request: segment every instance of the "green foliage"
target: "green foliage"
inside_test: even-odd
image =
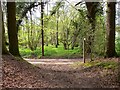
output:
[[[116,47],[116,51],[119,56],[120,54],[120,39],[119,32],[117,32],[116,41],[115,42],[116,46],[114,47]]]
[[[97,12],[95,20],[96,20],[95,25],[95,31],[93,32],[90,27],[91,27],[91,25],[88,18],[87,17],[87,9],[84,4],[82,4],[78,7],[72,7],[65,2],[67,1],[61,0],[60,0],[57,2],[52,6],[52,10],[45,12],[44,13],[44,44],[46,45],[45,48],[45,57],[52,58],[73,58],[82,56],[82,51],[83,45],[82,47],[83,39],[84,38],[86,38],[86,45],[85,47],[86,51],[90,48],[92,49],[92,52],[93,56],[104,56],[106,51],[106,34],[105,19],[103,13],[103,3],[96,3],[98,4],[96,9],[97,11],[95,12]],[[23,23],[23,26],[21,26],[21,32],[20,30],[18,34],[19,36],[19,43],[21,55],[25,57],[34,57],[41,58],[41,23],[40,18],[35,18],[34,15],[31,21],[29,16],[28,19],[29,20],[23,19],[22,25]],[[20,15],[23,11],[25,7],[27,7],[32,3],[18,3],[17,8],[17,17],[19,20],[20,16]],[[116,50],[120,55],[120,40],[118,37],[116,40]],[[57,29],[57,24],[58,26],[58,41],[60,45],[58,45],[58,48],[55,48],[57,37],[57,33],[56,35]],[[93,35],[94,39],[91,46],[88,42],[90,41],[89,37]],[[86,56],[89,57],[89,56],[88,52],[86,52]],[[117,27],[117,31],[119,31],[119,27]],[[30,48],[32,50],[30,50],[26,48]],[[71,50],[69,49],[73,48],[73,50]],[[32,14],[34,12],[33,10]],[[49,9],[49,4],[48,7]],[[20,9],[20,13],[19,11]],[[29,35],[29,39],[28,37]]]
[[[25,48],[21,48],[19,49],[21,56],[26,57],[30,57],[32,52],[30,49]]]
[[[105,47],[106,43],[106,31],[105,26],[104,17],[103,16],[99,16],[95,18],[97,19],[96,22],[96,30],[94,34],[95,34],[94,37],[94,42],[93,53],[98,56],[104,56],[105,54],[105,49],[106,45]]]
[[[52,15],[56,14],[57,11],[63,6],[64,6],[65,2],[64,4],[63,0],[56,2],[55,5],[52,10],[50,15],[52,16]]]
[[[55,46],[50,45],[49,46],[45,46],[45,54],[44,58],[80,58],[82,56],[81,51],[77,46],[74,50],[64,50],[63,46],[61,45],[57,48],[53,47]],[[20,49],[21,56],[25,58],[41,58],[42,53],[40,52],[42,51],[41,48],[37,48],[36,50],[32,51],[30,49],[24,48],[22,49]]]
[[[38,26],[38,23],[36,23],[37,21],[35,18],[33,22],[33,19],[31,22],[31,26],[30,23],[27,23],[31,20],[28,20],[24,19],[24,21],[25,25],[21,26],[21,28],[19,29],[21,29],[18,34],[19,38],[19,45],[23,47],[27,47],[31,49],[31,50],[35,50],[39,44],[40,39],[41,37],[40,33],[41,27]]]
[[[115,47],[116,51],[119,56],[120,56],[120,26],[118,26],[120,25],[116,26],[116,34]]]

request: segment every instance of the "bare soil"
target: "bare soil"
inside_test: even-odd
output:
[[[107,70],[99,67],[83,68],[81,67],[75,68],[70,64],[37,64],[33,65],[24,60],[15,60],[17,59],[12,56],[8,55],[4,55],[2,56],[3,64],[2,72],[3,74],[3,85],[2,83],[3,88],[102,88],[117,88],[119,87],[118,74],[118,70]],[[118,61],[118,59],[115,59],[115,61]],[[76,61],[77,63],[77,60]]]

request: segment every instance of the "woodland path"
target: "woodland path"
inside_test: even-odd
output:
[[[8,87],[16,88],[14,87],[23,88],[99,88],[104,87],[102,88],[118,87],[118,83],[116,83],[116,78],[117,72],[107,71],[99,67],[83,68],[85,67],[76,67],[72,64],[74,63],[83,61],[81,60],[83,59],[26,59],[26,61],[22,60],[16,60],[16,58],[9,56],[5,55],[7,56],[3,56],[3,73],[4,71],[3,78],[3,87],[5,87],[10,88]],[[38,67],[35,67],[28,63],[31,63]],[[27,61],[29,62],[26,62]]]
[[[72,64],[76,62],[82,62],[82,58],[80,59],[24,59],[27,61],[32,64],[53,64],[51,65],[55,64],[60,65],[60,64],[62,65],[66,64],[64,65],[68,64],[66,65],[71,64]]]
[[[27,61],[32,64],[41,68],[47,69],[51,71],[51,70],[56,71],[62,71],[60,72],[65,71],[72,71],[77,69],[72,66],[73,64],[78,62],[82,62],[82,58],[80,59],[24,59]]]
[[[39,67],[40,68],[46,70],[44,71],[50,74],[46,77],[46,74],[45,77],[47,78],[51,78],[51,82],[56,84],[56,87],[74,87],[81,88],[79,87],[84,88],[82,87],[86,88],[99,87],[100,84],[97,79],[99,78],[99,75],[96,74],[88,70],[86,70],[85,74],[84,71],[80,68],[76,68],[73,66],[72,66],[76,61],[76,63],[78,62],[82,62],[82,59],[25,59],[25,60],[34,65]],[[94,80],[94,78],[96,75],[97,77]]]
[[[81,59],[24,59],[27,61],[32,64],[34,64],[34,65],[39,67],[39,68],[43,69],[47,72],[49,73],[48,77],[51,78],[52,77],[52,82],[57,83],[55,84],[61,87],[69,87],[86,88],[94,88],[99,87],[97,88],[104,87],[116,87],[116,85],[112,85],[108,84],[112,81],[109,82],[109,79],[108,81],[104,81],[104,80],[109,78],[109,76],[105,77],[104,76],[104,70],[103,70],[99,68],[94,67],[92,68],[87,68],[79,67],[77,68],[73,65],[78,62],[83,62],[83,61],[82,57]],[[51,76],[50,72],[51,73],[54,75]],[[50,74],[50,77],[49,76]]]

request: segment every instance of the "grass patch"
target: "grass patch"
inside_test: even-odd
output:
[[[105,62],[100,62],[95,65],[98,66],[99,66],[106,69],[114,69],[118,68],[118,63],[113,61],[109,61]]]
[[[83,55],[81,55],[81,51],[79,47],[75,47],[75,49],[73,50],[64,50],[64,47],[61,45],[60,44],[58,48],[54,48],[56,47],[52,45],[48,45],[50,46],[45,46],[44,54],[45,54],[44,58],[79,58]],[[41,50],[42,52],[41,48],[37,48],[36,50],[32,51],[30,49],[26,48],[20,48],[20,53],[22,57],[27,58],[33,58],[31,57],[37,58],[41,58],[42,54],[42,53]]]
[[[32,51],[30,49],[26,48],[20,48],[19,50],[22,57],[26,57],[26,58],[31,56]]]
[[[87,62],[86,63],[80,62],[76,62],[73,64],[73,68],[74,66],[76,68],[81,66],[82,67],[88,68],[91,67],[100,67],[106,69],[113,69],[113,70],[117,68],[118,68],[118,63],[114,61],[101,61],[95,60],[97,61]]]

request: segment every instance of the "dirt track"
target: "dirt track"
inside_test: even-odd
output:
[[[78,62],[78,60],[75,61],[71,60],[66,60],[66,59],[62,61],[60,60],[57,61],[53,59],[54,60],[45,60],[43,59],[42,61],[36,60],[29,60],[29,62],[46,62],[43,64],[33,64],[37,66],[38,67],[35,67],[28,63],[24,61],[20,61],[10,56],[3,56],[4,63],[3,70],[3,87],[5,87],[10,88],[8,87],[16,88],[14,87],[23,88],[95,88],[108,87],[106,88],[114,87],[118,87],[118,83],[116,83],[116,72],[111,71],[107,71],[101,68],[97,67],[88,68],[84,68],[78,67],[79,68],[74,68],[71,63],[76,62]],[[71,62],[68,64],[64,64],[68,62]],[[48,64],[45,64],[46,63]]]
[[[73,64],[75,62],[82,62],[82,59],[24,59],[27,61],[32,64],[54,64],[52,65],[57,64],[62,64],[60,65],[64,64],[62,65],[67,64]]]

